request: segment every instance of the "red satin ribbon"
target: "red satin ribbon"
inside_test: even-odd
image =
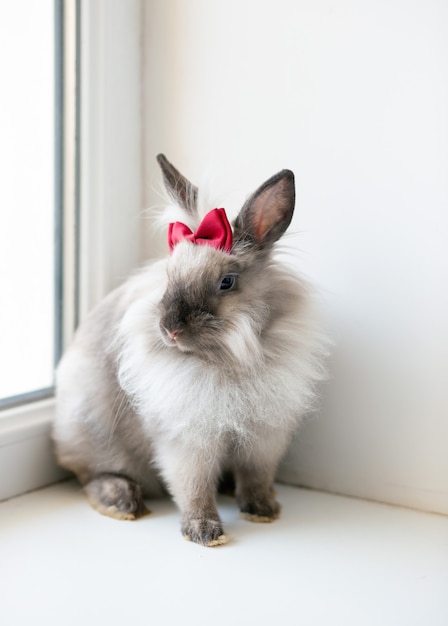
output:
[[[171,253],[175,245],[181,241],[186,240],[199,245],[207,245],[230,252],[232,245],[232,230],[224,208],[215,208],[207,214],[200,223],[196,232],[192,232],[189,227],[180,222],[169,223],[168,232],[168,241]]]

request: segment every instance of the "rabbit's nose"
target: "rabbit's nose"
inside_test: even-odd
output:
[[[181,333],[183,329],[170,329],[165,326],[162,326],[163,330],[172,341],[176,341],[178,337]]]

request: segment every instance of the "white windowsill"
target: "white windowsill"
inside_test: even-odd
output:
[[[119,522],[99,515],[89,507],[77,484],[71,480],[0,504],[0,578],[2,582],[2,619],[16,626],[33,623],[77,625],[130,623],[202,625],[255,624],[259,626],[279,624],[366,626],[447,626],[448,614],[448,518],[364,501],[279,485],[278,495],[283,507],[281,519],[272,524],[252,524],[239,518],[233,499],[222,497],[219,506],[226,530],[234,541],[214,550],[182,541],[179,529],[179,515],[169,499],[149,503],[153,514],[137,522]]]
[[[2,411],[0,417],[0,501],[37,488],[56,482],[66,475],[55,463],[50,437],[54,410],[54,399],[49,399]]]

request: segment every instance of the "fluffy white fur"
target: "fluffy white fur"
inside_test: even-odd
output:
[[[294,312],[277,323],[271,331],[272,340],[264,346],[260,339],[256,317],[245,313],[237,314],[225,339],[226,344],[241,366],[236,372],[223,375],[222,368],[181,353],[175,348],[165,350],[153,349],[160,337],[157,312],[161,289],[153,291],[146,286],[159,282],[163,284],[164,264],[159,263],[148,267],[132,284],[131,288],[144,295],[131,303],[118,328],[116,337],[119,342],[118,359],[118,373],[120,385],[136,407],[149,436],[162,432],[169,438],[181,437],[207,448],[210,432],[215,437],[227,432],[237,432],[247,443],[253,440],[255,431],[262,425],[272,428],[273,432],[293,429],[312,406],[316,390],[315,383],[325,375],[322,360],[327,350],[323,337],[313,327],[313,319],[301,297]],[[190,250],[177,261],[182,263],[182,275],[193,275],[199,270],[193,246],[186,244]],[[296,282],[303,295],[304,285],[290,274],[289,269],[276,267],[280,279]],[[198,250],[200,262],[207,263],[206,256],[214,251],[203,247]]]
[[[278,506],[270,490],[276,467],[297,425],[314,403],[317,382],[326,374],[323,365],[328,343],[315,324],[307,285],[276,257],[273,246],[290,220],[294,206],[293,174],[285,170],[266,182],[246,203],[235,223],[235,242],[231,255],[211,247],[180,242],[170,257],[148,265],[105,299],[86,320],[59,366],[57,386],[57,415],[54,428],[54,438],[59,462],[77,474],[94,506],[101,511],[115,511],[114,516],[127,520],[138,516],[144,509],[140,494],[158,492],[160,476],[180,507],[183,535],[205,545],[218,545],[224,536],[213,498],[220,474],[229,468],[235,473],[237,502],[248,519],[269,521],[278,517]],[[194,188],[166,161],[161,164],[173,196],[194,198]],[[229,273],[237,275],[238,287],[228,293],[219,292],[220,280]],[[196,207],[188,206],[188,223],[194,228],[200,218]],[[168,330],[179,329],[179,337],[173,341]]]

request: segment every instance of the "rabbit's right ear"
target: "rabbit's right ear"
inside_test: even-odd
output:
[[[156,158],[161,168],[163,175],[166,189],[175,202],[179,204],[189,215],[196,216],[197,208],[197,203],[198,189],[181,174],[166,158],[164,154],[159,154]]]
[[[248,244],[260,250],[268,250],[283,234],[289,225],[293,215],[295,203],[295,192],[294,173],[289,170],[283,170],[269,179],[252,194],[242,208],[234,223],[234,239],[236,246],[240,241],[244,246]]]

